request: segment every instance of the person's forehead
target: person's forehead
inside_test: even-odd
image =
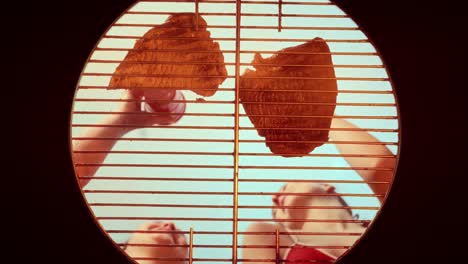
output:
[[[295,187],[306,188],[315,189],[319,189],[323,188],[323,185],[319,184],[321,183],[311,182],[291,182],[287,184]]]

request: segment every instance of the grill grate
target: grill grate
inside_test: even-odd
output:
[[[172,0],[168,1],[139,1],[114,22],[93,51],[86,64],[77,87],[72,114],[72,135],[74,166],[87,203],[100,226],[119,247],[152,248],[187,248],[187,258],[130,256],[138,262],[159,261],[209,263],[218,262],[287,263],[283,253],[293,246],[285,244],[285,238],[292,235],[334,238],[334,243],[316,243],[311,246],[324,252],[346,252],[364,232],[315,232],[283,230],[279,227],[269,231],[246,231],[249,224],[271,222],[271,209],[314,210],[350,210],[361,213],[362,219],[326,219],[303,217],[292,219],[276,219],[276,223],[311,223],[320,224],[347,223],[366,224],[375,217],[392,181],[399,150],[399,119],[395,96],[384,66],[372,44],[352,19],[328,0],[274,1],[228,1]],[[167,90],[179,90],[185,98],[169,102],[186,104],[186,108],[182,118],[174,124],[164,125],[123,123],[109,124],[101,121],[116,115],[148,118],[160,115],[157,111],[151,113],[138,110],[122,111],[120,106],[129,102],[141,103],[140,99],[122,98],[121,89],[143,88],[139,86],[121,86],[119,90],[109,90],[111,77],[179,78],[194,79],[198,75],[161,73],[147,74],[116,74],[116,69],[120,64],[141,65],[225,65],[228,73],[227,78],[212,97],[201,98],[188,87],[158,87]],[[334,68],[336,78],[267,76],[243,77],[258,80],[335,80],[338,85],[337,103],[309,102],[240,101],[240,91],[255,91],[254,87],[241,87],[240,80],[244,71],[255,66],[270,67],[287,67]],[[134,44],[151,28],[161,25],[168,16],[179,12],[192,12],[206,19],[212,38],[172,37],[146,39],[217,41],[221,51],[134,48]],[[342,197],[350,205],[334,206],[291,206],[271,205],[271,198],[282,184],[287,182],[332,184],[337,187],[337,193],[283,192],[287,197]],[[373,137],[365,140],[344,140],[267,140],[257,134],[257,129],[295,131],[328,131],[340,134],[370,133]],[[249,118],[254,117],[346,119],[355,125],[350,127],[313,128],[307,127],[254,127]],[[126,53],[133,50],[160,53],[222,53],[225,62],[125,60]],[[335,106],[335,115],[247,114],[242,105],[262,105]],[[278,54],[331,55],[334,65],[251,63],[255,52],[267,56]],[[172,245],[152,243],[134,243],[126,240],[133,234],[154,234],[158,233],[181,234],[187,236],[188,245]],[[266,143],[314,143],[323,145],[301,158],[294,158],[298,153],[287,153],[284,158],[265,147]],[[330,52],[303,52],[279,51],[311,40],[318,35],[330,46]],[[137,225],[149,221],[174,221],[179,231],[138,230]],[[253,259],[241,256],[242,249],[268,249],[275,253],[271,258],[263,256]],[[272,236],[272,244],[242,244],[240,238],[245,236]],[[377,179],[362,179],[360,173],[386,172],[385,177]],[[86,134],[89,129],[112,131],[98,136]],[[285,88],[264,91],[296,93],[305,91]],[[168,103],[168,99],[152,99],[146,103]],[[309,90],[315,94],[334,93],[326,90]],[[348,165],[343,159],[355,159],[358,165]],[[102,158],[102,162],[90,162],[89,156]],[[200,29],[199,17],[196,15],[195,31]],[[385,164],[363,164],[384,159]],[[310,259],[301,262],[336,262]],[[338,152],[335,146],[347,148],[345,153]],[[352,151],[365,145],[367,152]],[[204,78],[223,78],[218,75],[203,75]],[[168,113],[176,117],[181,113]],[[386,154],[380,151],[385,146]]]

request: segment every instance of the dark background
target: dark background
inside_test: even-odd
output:
[[[454,81],[459,75],[462,53],[455,52],[457,44],[463,43],[460,35],[467,30],[459,31],[462,9],[456,7],[453,2],[437,2],[401,0],[336,0],[337,4],[358,23],[380,52],[394,83],[401,113],[402,143],[399,165],[393,188],[380,216],[359,245],[343,259],[342,263],[454,263],[463,262],[458,240],[464,227],[451,230],[458,224],[462,207],[455,207],[461,196],[455,189],[465,174],[458,151],[463,143],[457,135],[466,135],[466,107],[461,104],[463,85]],[[8,209],[19,228],[5,231],[13,231],[13,251],[5,250],[4,255],[13,257],[11,263],[67,263],[112,264],[129,263],[125,256],[119,253],[94,222],[87,209],[74,178],[69,146],[70,113],[76,84],[86,59],[105,30],[133,1],[127,0],[82,0],[56,2],[36,1],[12,8],[5,7],[3,14],[11,21],[5,26],[14,30],[7,40],[16,47],[4,51],[13,55],[14,80],[12,88],[24,107],[15,107],[14,123],[22,140],[17,141],[14,153],[21,159],[13,176],[20,182],[13,189],[19,204]]]

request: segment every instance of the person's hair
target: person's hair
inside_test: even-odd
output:
[[[341,195],[338,195],[338,201],[343,205],[341,206],[348,207],[346,209],[350,215],[351,215],[354,220],[359,220],[359,214],[353,214],[353,213],[347,202],[345,201]],[[370,220],[362,220],[364,221],[360,224],[364,227],[367,228],[369,226],[370,222]]]

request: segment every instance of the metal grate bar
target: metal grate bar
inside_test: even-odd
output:
[[[85,190],[84,193],[91,193],[114,194],[163,194],[170,195],[174,194],[193,195],[233,195],[233,192],[199,192],[177,191],[147,191],[125,190]],[[295,196],[322,197],[346,196],[367,197],[375,197],[377,194],[366,194],[344,193],[319,194],[307,193],[284,193],[284,195]],[[261,196],[270,196],[276,194],[276,192],[238,192],[238,196],[248,195]],[[329,206],[326,208],[351,208],[372,209],[379,207],[357,206],[359,207],[341,206]],[[251,208],[291,208],[293,207],[271,206],[240,206],[238,207]],[[323,208],[320,206],[307,206],[303,208]]]
[[[78,102],[143,102],[142,100],[136,99],[118,99],[98,98],[76,98],[75,101]],[[231,104],[235,103],[233,101],[217,100],[207,101],[187,100],[186,101],[180,100],[173,100],[170,102],[179,103],[183,103],[181,102],[189,103],[193,103],[198,104],[196,103],[207,104]],[[158,100],[154,99],[149,102],[168,102],[168,100]]]
[[[138,216],[134,217],[111,216],[110,216],[107,216],[103,217],[96,217],[97,220],[139,220],[160,221],[167,220],[172,221],[176,220],[185,221],[222,221],[231,222],[233,218],[203,218],[197,217],[199,218],[189,217],[142,217]]]
[[[206,178],[165,178],[133,177],[120,177],[98,176],[79,176],[79,179],[87,180],[91,179],[98,180],[124,180],[122,181],[129,180],[152,181],[202,181],[225,182],[230,182],[234,180],[230,179],[226,179]],[[329,183],[364,184],[390,184],[390,181],[370,181],[348,180],[299,180],[277,179],[239,179],[239,182],[294,182],[325,183]]]
[[[226,143],[230,143],[235,142],[234,140],[224,139],[208,139],[186,138],[150,138],[146,137],[142,138],[138,138],[134,137],[121,139],[122,138],[102,137],[73,137],[72,140],[116,140],[139,141],[154,141],[177,142],[207,142]],[[395,142],[377,142],[355,141],[303,141],[271,140],[238,140],[238,142],[243,143],[303,143],[326,144],[332,144],[355,145],[384,145],[382,146],[391,145],[399,145]]]
[[[151,191],[129,190],[100,190],[88,189],[83,191],[85,192],[83,193],[96,193],[117,194],[171,194],[196,195],[233,195],[233,192],[201,192],[179,191]]]
[[[98,166],[107,167],[136,167],[159,168],[196,168],[219,169],[233,169],[235,166],[221,165],[199,165],[165,164],[137,164],[115,163],[94,164],[92,163],[75,163],[74,165],[77,167],[100,167]],[[271,169],[288,170],[292,169],[301,170],[341,170],[345,171],[352,170],[379,171],[393,171],[393,168],[371,167],[328,167],[306,166],[238,166],[239,169]]]
[[[139,257],[134,257],[131,259],[138,260],[159,261],[188,261],[188,258],[161,258]],[[233,260],[234,259],[230,259],[208,258],[193,258],[193,261],[215,262],[232,262]],[[296,260],[294,261],[289,261],[287,262],[296,263],[334,263],[334,261],[311,260]],[[274,259],[237,259],[236,263],[237,262],[273,262],[276,260]],[[280,260],[283,261],[287,261],[284,259]]]
[[[106,35],[101,38],[106,39],[132,39],[139,40],[137,39],[154,40],[181,40],[204,41],[231,41],[235,42],[237,38],[206,38],[184,37],[170,37],[148,38],[143,38],[140,36],[133,36],[111,35]],[[241,38],[240,41],[244,41],[267,42],[305,42],[312,41],[309,39],[300,39],[278,38]],[[317,41],[333,43],[369,43],[369,40],[365,39],[326,39],[322,40],[314,40]]]
[[[391,182],[383,181],[371,181],[351,180],[301,180],[281,179],[241,179],[238,181],[245,182],[301,182],[305,183],[309,182],[316,183],[350,183],[363,184],[361,183],[370,184],[388,184]]]
[[[168,178],[160,177],[156,178],[142,177],[128,177],[120,176],[122,177],[99,176],[80,176],[77,178],[84,180],[94,179],[95,180],[110,180],[123,181],[127,180],[138,181],[196,181],[194,182],[201,181],[224,182],[232,182],[232,179],[206,178]],[[371,181],[349,180],[300,180],[278,179],[239,179],[239,182],[300,182],[323,183],[335,183],[358,184],[390,184],[390,181]]]
[[[279,235],[309,235],[314,236],[318,235],[323,236],[358,236],[364,234],[361,232],[296,232],[293,231],[289,232],[281,232],[280,230]],[[189,231],[156,231],[134,230],[107,230],[108,233],[116,233],[120,234],[124,233],[162,233],[183,234],[189,234]],[[206,235],[232,235],[234,232],[226,231],[193,231],[193,234]],[[240,231],[237,235],[275,235],[277,232],[263,232],[243,231],[245,232]]]
[[[287,130],[308,131],[357,131],[378,132],[390,132],[394,133],[399,131],[396,129],[383,129],[367,128],[361,129],[341,128],[332,128],[328,129],[326,128],[322,129],[316,128],[299,128],[301,127],[295,128],[277,128],[261,127],[257,128],[249,127],[242,127],[239,129],[244,130],[253,130],[257,129],[270,130]]]
[[[102,89],[106,90],[111,89],[153,89],[151,90],[157,89],[166,90],[170,89],[175,90],[192,90],[186,87],[160,87],[150,86],[146,87],[134,86],[130,86],[124,87],[126,86],[118,87],[108,86],[86,85],[80,86],[82,85],[78,86],[78,89]],[[226,92],[230,92],[234,91],[234,88],[218,88],[217,91]],[[205,88],[201,89],[201,88],[197,90],[204,91],[213,91],[213,89]]]
[[[297,80],[327,80],[362,81],[388,81],[388,78],[376,78],[354,77],[336,77],[332,78],[318,77],[301,77],[279,76],[257,76],[253,77],[241,77],[247,79],[274,79]],[[205,75],[172,75],[150,74],[124,74],[102,73],[83,73],[82,76],[91,76],[110,77],[114,76],[125,77],[129,77],[164,78],[223,78],[226,76],[221,76],[213,75],[215,76]],[[236,78],[236,75],[229,75],[225,78]]]
[[[253,114],[249,115],[245,114],[240,114],[239,117],[266,117],[289,118],[331,118],[354,119],[375,119],[392,120],[397,119],[397,116],[338,116],[340,115],[332,116],[324,116],[302,115],[269,115]],[[89,115],[112,115],[116,114],[123,115],[133,115],[152,116],[159,115],[166,112],[157,112],[152,113],[142,112],[135,112],[103,111],[72,111],[72,114]],[[208,113],[184,113],[184,115],[189,116],[198,116],[221,117],[234,117],[234,114]],[[167,115],[180,115],[177,113],[167,113]]]
[[[316,27],[312,26],[308,27],[300,26],[282,26],[281,25],[281,29],[298,30],[309,30],[332,31],[357,31],[360,29],[357,27]],[[159,26],[159,28],[182,29],[187,29],[192,27],[183,27],[165,26],[161,26],[158,24],[137,24],[123,23],[119,23],[112,26],[119,27],[150,27]],[[280,26],[241,26],[240,29],[279,29]],[[207,26],[203,26],[203,28],[212,29],[210,28],[227,29],[235,29],[237,26],[223,25],[209,25]]]
[[[192,264],[193,262],[193,240],[194,234],[193,227],[191,227],[189,233],[189,264]],[[197,1],[197,9],[198,7],[198,0]],[[198,9],[197,10],[198,12]]]
[[[378,54],[374,52],[302,52],[282,51],[260,50],[243,50],[239,53],[244,54],[260,53],[271,54],[293,54],[316,55],[331,55],[352,56],[377,56]],[[139,51],[165,52],[176,52],[199,53],[235,53],[235,50],[228,50],[212,51],[208,50],[206,51],[192,50],[186,49],[188,50],[178,49],[161,49],[139,48],[134,49],[132,48],[106,48],[98,47],[94,50],[101,51],[128,51],[132,50]]]
[[[235,167],[233,166],[215,165],[190,165],[168,164],[116,164],[118,163],[112,164],[99,164],[83,163],[85,164],[79,163],[74,163],[75,167],[144,167],[157,168],[155,167],[162,168],[197,168],[218,169],[231,169]]]
[[[334,167],[330,166],[330,167],[308,166],[239,166],[239,168],[244,169],[276,169],[287,170],[291,169],[302,170],[361,170],[380,171],[393,171],[393,168],[373,167]]]
[[[321,260],[300,259],[294,260],[292,261],[284,259],[279,259],[280,262],[287,262],[292,264],[294,263],[298,263],[300,264],[305,263],[335,263],[335,261]],[[277,260],[275,259],[240,259],[239,262],[247,262],[245,263],[252,262],[256,263],[263,262],[274,262]]]
[[[170,261],[187,261],[190,259],[186,258],[160,258],[142,257],[132,257],[132,259],[137,260],[142,260],[157,261],[161,261],[165,262]],[[214,259],[208,258],[193,258],[192,261],[197,262],[197,261],[214,262],[230,262],[233,260],[229,259],[220,259],[212,258]]]
[[[164,261],[168,262],[175,261],[188,261],[188,258],[161,258],[141,257],[133,257],[132,259],[136,260],[157,261]],[[230,259],[210,258],[193,258],[193,261],[214,262],[231,262],[234,260]],[[294,263],[334,263],[334,261],[316,260],[296,260],[294,261],[289,261],[287,262]],[[237,259],[236,263],[241,262],[273,262],[276,260],[274,259]],[[284,260],[280,260],[282,261],[286,261],[285,258]]]
[[[190,61],[184,62],[159,61],[133,61],[111,60],[100,60],[92,59],[87,62],[94,63],[109,63],[132,64],[140,64],[161,65],[165,64],[176,65],[219,65],[234,66],[237,64],[234,62],[227,62],[223,63],[211,62],[194,62]],[[323,65],[301,64],[279,64],[257,63],[240,63],[241,66],[253,66],[276,67],[280,66],[285,67],[306,67],[329,68],[384,68],[384,65],[353,65],[349,64],[335,65]],[[217,88],[220,89],[227,89],[225,88]]]
[[[85,137],[73,137],[72,140],[117,140],[138,141],[157,141],[178,142],[207,142],[226,143],[230,143],[234,142],[234,140],[214,139],[192,139],[184,138],[186,139],[180,138],[132,138],[113,138],[109,137],[105,138]]]
[[[240,112],[240,57],[241,27],[241,0],[236,0],[236,23],[235,52],[235,64],[236,62],[235,71],[235,106],[234,111],[235,115],[234,140],[234,158],[233,163],[234,167],[233,176],[233,219],[232,226],[233,230],[232,241],[232,264],[237,264],[238,254],[238,211],[239,173],[239,142],[240,120],[239,116]]]
[[[345,15],[318,14],[282,14],[282,17],[287,17],[318,18],[349,18],[349,16]],[[130,11],[126,14],[143,15],[170,15],[174,12],[167,12],[145,11]],[[236,16],[236,13],[222,12],[200,12],[199,14],[203,16]],[[260,17],[277,17],[279,14],[265,13],[242,13],[241,12],[242,16],[246,16],[253,17],[251,16]]]
[[[232,130],[234,127],[222,126],[154,126],[150,125],[146,126],[129,125],[125,124],[117,125],[110,125],[88,124],[72,124],[71,127],[103,127],[126,128],[157,128],[180,129],[203,129],[226,130]],[[270,128],[264,127],[258,128],[244,127],[240,127],[239,130],[253,130],[257,129],[270,130],[286,130],[309,131],[354,131],[377,132],[388,132],[395,133],[399,131],[396,129],[381,129],[369,128],[363,129],[341,128],[329,128],[331,129],[323,128],[324,129],[318,128]],[[96,138],[75,137],[71,140],[95,140]],[[122,138],[119,140],[129,140],[129,138]]]
[[[89,179],[98,180],[109,180],[124,181],[128,180],[135,181],[181,181],[188,182],[186,181],[203,182],[231,182],[234,180],[230,179],[208,178],[169,178],[161,177],[157,178],[139,177],[121,177],[99,176],[80,176],[77,178],[84,180],[91,180]]]
[[[282,26],[282,4],[283,4],[282,0],[279,0],[278,3],[278,28],[277,26],[278,32],[281,32],[283,27]]]
[[[234,127],[222,126],[155,126],[149,125],[145,126],[137,125],[128,125],[124,124],[118,125],[108,125],[88,124],[72,124],[72,127],[104,127],[125,128],[161,128],[182,129],[203,129],[224,130],[232,130],[233,128]],[[125,140],[129,138],[127,138],[121,138],[121,140]],[[71,138],[74,139],[79,139],[77,138]]]
[[[366,220],[353,220],[333,219],[275,219],[275,221],[280,222],[305,222],[326,223],[365,223],[368,221]],[[256,221],[262,222],[267,221],[271,221],[271,219],[269,218],[241,218],[237,221],[250,222]]]
[[[278,4],[278,2],[276,1],[247,1],[225,0],[208,0],[206,1],[201,1],[205,4],[233,4],[237,3],[248,4]],[[285,5],[324,5],[329,6],[327,5],[332,5],[331,3],[321,2],[294,2],[290,1],[292,2],[284,2]],[[168,0],[142,0],[139,2],[168,2]],[[170,2],[186,2],[193,3],[196,1],[194,0],[170,0]]]
[[[231,156],[234,154],[230,152],[192,152],[158,151],[140,151],[134,150],[128,151],[110,150],[112,151],[90,150],[86,150],[82,151],[73,151],[73,153],[88,154],[99,154],[103,153],[124,154],[149,154],[172,155],[204,155],[227,156]],[[320,157],[342,157],[365,158],[396,158],[396,155],[386,155],[348,154],[340,155],[342,154],[308,154],[303,156]],[[239,156],[273,156],[290,155],[294,155],[296,156],[300,154],[284,154],[262,153],[239,153]]]
[[[396,155],[386,155],[366,154],[342,154],[344,155],[336,154],[307,154],[302,156],[307,157],[337,157],[343,157],[364,158],[396,158]],[[283,154],[279,153],[275,154],[271,153],[251,153],[247,152],[245,153],[241,153],[238,155],[249,156],[294,156],[303,155],[299,153],[291,153]]]
[[[352,193],[292,193],[282,192],[282,195],[291,196],[298,196],[319,197],[335,197],[340,196],[359,197],[380,197],[384,195],[382,194],[372,194]],[[277,193],[278,192],[241,192],[240,195],[273,195]]]
[[[195,0],[195,28],[197,32],[199,28],[199,0]]]
[[[383,196],[380,194],[371,194],[349,193],[286,193],[286,192],[282,195],[291,196],[319,197],[335,197],[339,196],[360,197],[376,197]],[[198,194],[209,195],[216,195],[215,193],[205,192],[186,192],[154,191],[115,191],[98,190],[90,191],[84,193],[122,193],[145,194],[181,194],[194,195]],[[238,196],[248,195],[261,196],[270,196],[278,193],[276,192],[238,192]],[[257,208],[292,208],[293,207],[273,206],[261,206]],[[347,208],[350,206],[337,206],[339,207],[334,206],[330,207],[331,208]],[[230,193],[222,193],[222,195],[234,195],[234,192]],[[321,208],[323,207],[311,206],[313,207],[303,207],[305,208]],[[370,209],[375,207],[360,207],[363,208]],[[243,206],[246,207],[256,208],[255,206]],[[147,205],[152,205],[151,203]]]
[[[183,217],[125,217],[117,216],[119,217],[111,216],[106,216],[104,217],[96,217],[97,220],[145,220],[154,221],[167,220],[174,221],[172,220],[189,221],[214,221],[229,222],[233,222],[233,218],[205,218]],[[275,221],[282,222],[304,222],[327,223],[364,223],[368,220],[353,220],[331,219],[296,219],[292,220],[284,219],[279,219]],[[272,219],[266,218],[238,218],[237,221],[247,222],[262,221],[269,221]]]
[[[158,112],[156,111],[152,113],[146,112],[121,112],[115,111],[117,112],[107,111],[74,111],[71,113],[75,114],[86,115],[135,115],[144,116],[159,116],[163,113],[169,115],[181,115],[177,113]],[[234,117],[234,114],[223,114],[213,113],[215,114],[207,113],[184,113],[184,116],[200,116],[207,117],[205,116],[214,117]]]
[[[332,105],[339,106],[366,106],[385,107],[389,107],[396,106],[396,104],[390,103],[315,103],[317,102],[311,103],[310,102],[304,103],[300,103],[278,102],[257,102],[241,102],[244,104],[255,104],[262,105],[260,104],[279,105],[325,105],[334,106]],[[141,100],[135,99],[116,99],[94,98],[76,98],[75,101],[78,102],[141,102]],[[233,101],[216,100],[210,101],[205,101],[189,100],[185,101],[179,100],[174,100],[170,102],[176,103],[180,102],[184,102],[188,104],[194,103],[197,104],[233,104]],[[152,100],[149,102],[167,102],[167,100]],[[170,127],[175,127],[174,125]]]
[[[231,209],[234,207],[231,205],[200,205],[178,204],[147,204],[125,203],[90,203],[90,206],[103,207],[159,207],[186,208],[205,208],[226,209]]]
[[[123,246],[128,245],[136,247],[155,247],[176,248],[186,248],[191,247],[188,245],[180,245],[162,244],[158,244],[136,243],[132,243],[124,244],[120,243],[116,245]],[[231,248],[231,245],[221,245],[201,244],[194,244],[193,247],[196,248]],[[242,245],[237,248],[276,248],[276,245]],[[336,248],[340,249],[345,248],[349,248],[349,246],[339,246],[319,245],[314,245],[315,248]],[[279,246],[279,248],[291,248],[291,246]]]
[[[266,89],[262,92],[268,91],[273,92],[290,92],[313,93],[338,93],[361,94],[394,94],[390,91],[386,91],[378,90],[377,91],[371,90],[339,90],[338,92],[321,90],[308,90],[286,89]],[[160,87],[138,87],[134,86],[132,87],[117,87],[120,89],[145,89],[158,90],[156,89],[166,90],[170,89],[175,90],[192,90],[188,88]],[[116,89],[116,87],[102,86],[79,86],[79,89]],[[235,88],[219,88],[218,91],[225,92],[231,92],[235,91]],[[249,88],[241,88],[241,90],[246,91],[256,91],[255,89]],[[212,91],[214,89],[199,89],[202,90],[208,90]],[[207,102],[209,101],[204,101]]]
[[[89,206],[104,207],[160,207],[183,208],[206,208],[227,209],[231,209],[235,207],[231,205],[205,205],[183,204],[154,204],[120,203],[90,203]],[[239,209],[271,209],[275,208],[294,209],[349,209],[372,210],[379,210],[379,207],[357,206],[349,207],[351,206],[238,206]]]
[[[240,140],[240,142],[245,143],[267,143],[265,142],[274,143],[305,143],[326,144],[338,144],[355,145],[353,144],[360,145],[398,145],[398,143],[392,142],[375,142],[367,141],[369,142],[363,141],[311,141],[299,140],[295,141],[287,140]]]
[[[223,156],[232,156],[233,154],[234,153],[226,152],[190,152],[158,151],[120,151],[116,150],[108,151],[92,150],[88,150],[90,151],[73,151],[73,153],[88,154],[100,154],[104,153],[115,154],[148,154],[169,155],[204,155]]]

